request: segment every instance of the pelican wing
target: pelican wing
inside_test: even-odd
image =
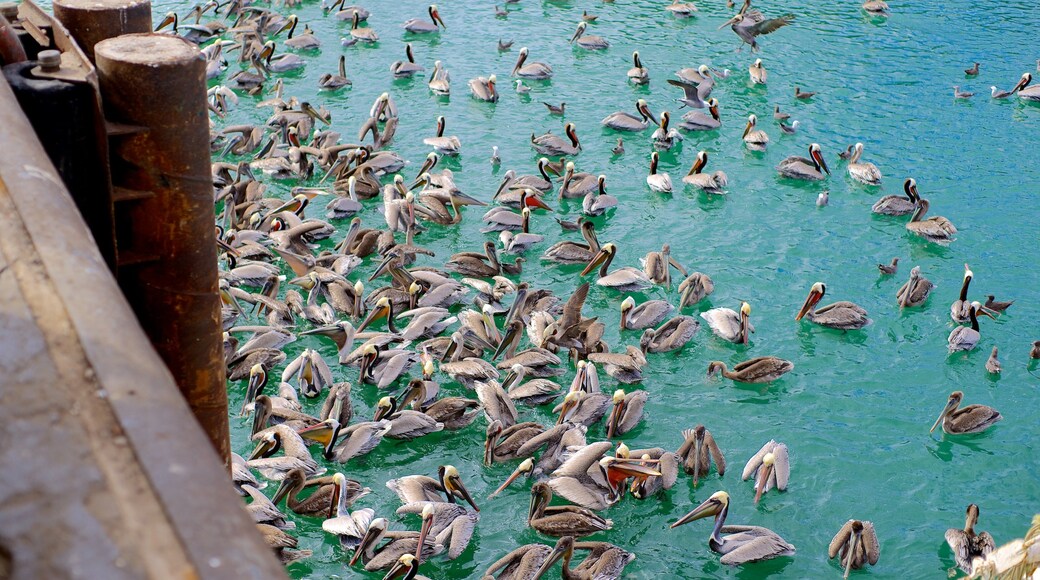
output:
[[[660,455],[657,470],[662,473],[662,488],[669,489],[674,486],[678,476],[678,459],[676,454],[670,452],[666,452]]]
[[[713,436],[709,431],[705,431],[704,441],[704,445],[710,453],[711,457],[714,461],[720,477],[724,475],[726,468],[726,461]]]
[[[828,558],[833,559],[847,542],[852,532],[852,525],[854,520],[850,519],[844,524],[832,539],[828,548]]]
[[[322,529],[326,532],[335,534],[341,537],[341,542],[345,540],[349,541],[353,539],[353,545],[356,545],[364,535],[374,517],[374,511],[370,508],[363,508],[352,512],[348,515],[339,515],[338,517],[326,519],[322,523]]]
[[[451,524],[436,536],[436,543],[447,546],[447,553],[448,559],[455,559],[466,549],[472,536],[476,524],[479,519],[479,514],[475,512],[467,512],[466,514],[455,517]]]
[[[581,312],[591,285],[587,282],[579,286],[574,292],[563,307],[563,312],[559,320],[559,327],[561,331],[565,331],[575,324],[581,321]]]
[[[788,450],[787,445],[780,443],[775,446],[773,451],[775,459],[773,473],[775,476],[776,488],[781,491],[785,491],[788,485],[790,473],[790,468]]]
[[[625,410],[617,428],[619,433],[626,433],[632,430],[638,423],[642,417],[645,404],[649,394],[645,391],[639,390],[627,394],[625,398]]]
[[[775,440],[770,440],[749,460],[745,466],[741,476],[741,480],[745,481],[752,477],[763,463],[762,458],[768,453],[772,451],[776,445]]]
[[[728,551],[720,558],[723,564],[734,565],[768,559],[779,556],[793,554],[796,548],[774,532],[766,528],[755,526],[727,525],[722,528],[722,534],[728,534],[724,539],[723,549],[727,549],[729,543],[735,543],[736,547]]]
[[[395,492],[398,496],[402,503],[442,501],[440,484],[435,479],[422,475],[411,475],[397,479],[393,479],[386,482],[386,487]]]
[[[613,446],[611,442],[606,441],[602,441],[587,445],[575,453],[553,472],[553,477],[576,477],[581,478],[585,477],[589,469],[599,461]]]
[[[476,390],[478,398],[482,404],[489,421],[496,420],[501,421],[504,427],[509,427],[515,425],[518,419],[518,413],[512,400],[496,381],[485,383],[481,382],[476,384]]]
[[[863,525],[864,527],[862,535],[863,544],[866,552],[867,561],[873,566],[878,562],[880,554],[880,548],[876,533],[872,522],[864,520]]]
[[[603,510],[609,505],[605,492],[591,487],[572,477],[555,477],[549,480],[549,484],[555,493],[577,505],[594,510]]]
[[[749,29],[754,36],[769,34],[791,23],[795,17],[793,14],[786,14],[780,17],[771,19],[766,19],[751,25]]]

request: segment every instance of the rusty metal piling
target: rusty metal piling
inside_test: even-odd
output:
[[[94,46],[100,41],[126,34],[151,32],[152,27],[151,0],[55,0],[53,4],[54,15],[66,27],[73,38],[91,61],[95,61]]]

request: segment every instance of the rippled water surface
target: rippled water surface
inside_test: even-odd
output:
[[[407,35],[400,26],[406,18],[427,16],[419,0],[367,1],[371,25],[382,37],[376,46],[340,47],[350,24],[323,17],[317,2],[307,1],[295,11],[324,42],[302,72],[284,74],[287,93],[330,109],[334,128],[351,141],[377,95],[388,90],[400,107],[400,126],[391,148],[413,162],[403,173],[409,181],[428,151],[421,139],[434,134],[436,116],[447,116],[447,133],[462,139],[462,155],[443,161],[465,193],[489,201],[506,169],[531,174],[537,157],[527,137],[563,127],[540,102],[567,103],[566,121],[575,122],[585,150],[575,159],[580,171],[606,174],[608,191],[621,200],[620,209],[595,220],[601,241],[620,245],[616,265],[638,265],[638,258],[668,242],[679,263],[712,276],[717,291],[687,314],[750,301],[757,331],[748,347],[721,342],[704,327],[680,354],[652,355],[642,388],[651,393],[642,425],[622,439],[631,446],[677,448],[681,430],[703,422],[714,434],[732,467],[723,479],[713,474],[694,489],[685,474],[671,491],[646,502],[628,498],[605,512],[615,529],[597,536],[638,554],[626,577],[827,578],[842,574],[825,556],[829,539],[848,518],[873,520],[881,543],[881,562],[863,575],[880,578],[943,578],[953,562],[942,533],[961,524],[969,501],[981,505],[981,526],[1001,543],[1020,536],[1040,504],[1037,450],[1037,371],[1027,365],[1030,342],[1037,338],[1037,216],[1039,106],[987,97],[990,84],[1009,90],[1023,72],[1036,69],[1035,5],[989,0],[893,3],[890,19],[868,18],[856,2],[755,2],[768,16],[796,13],[796,23],[761,40],[761,57],[770,74],[768,87],[750,86],[746,70],[753,58],[721,24],[734,12],[720,0],[700,3],[696,18],[674,20],[658,2],[620,0],[615,3],[523,0],[497,19],[489,2],[447,0],[439,7],[448,29],[437,35]],[[525,527],[529,485],[517,485],[494,500],[483,500],[516,465],[482,466],[483,417],[461,432],[442,432],[411,442],[384,441],[373,453],[343,466],[346,473],[374,490],[356,506],[373,508],[397,529],[418,529],[418,518],[394,516],[398,501],[384,481],[407,474],[434,474],[439,464],[456,464],[482,509],[476,537],[460,559],[424,562],[422,573],[434,578],[479,576],[488,565],[521,543],[552,541]],[[646,188],[650,132],[624,134],[627,153],[611,156],[616,134],[598,125],[603,116],[645,97],[655,113],[668,109],[678,118],[677,90],[664,82],[678,69],[703,63],[734,71],[712,93],[721,102],[722,130],[687,134],[682,146],[661,155],[661,168],[679,182],[701,148],[711,153],[709,167],[729,174],[728,195],[711,197],[680,188],[670,197]],[[798,547],[796,556],[737,568],[723,566],[707,546],[709,520],[670,530],[667,525],[720,488],[731,493],[730,522],[767,526]],[[869,208],[880,195],[898,192],[911,175],[937,215],[949,217],[961,232],[949,248],[929,244],[906,233],[903,218],[873,217]],[[992,293],[1018,302],[997,321],[983,319],[981,346],[972,352],[948,356],[949,304],[957,298],[965,261],[973,266],[973,298]],[[826,282],[830,299],[854,301],[867,309],[875,322],[862,331],[839,333],[792,319],[814,281]],[[289,568],[294,578],[358,577],[335,539],[321,532],[320,520],[294,516],[301,545],[315,556]],[[771,492],[754,508],[752,483],[739,481],[741,465],[771,437],[788,444],[792,459],[791,485],[786,493]],[[996,406],[1005,419],[980,437],[929,436],[928,431],[951,391],[960,389],[968,402]],[[770,386],[741,386],[704,376],[710,359],[732,363],[766,354],[793,360],[796,370]],[[522,279],[567,296],[579,281],[578,269],[539,261],[542,249],[567,236],[544,211],[531,224],[549,239],[529,254]],[[480,208],[468,208],[459,228],[433,227],[416,242],[437,252],[419,265],[436,266],[456,251],[481,249]],[[453,77],[451,99],[433,97],[422,78],[394,80],[388,70],[410,40],[427,72],[441,59]],[[773,166],[790,154],[803,155],[810,142],[819,142],[834,174],[820,185],[779,180]],[[607,340],[618,349],[638,342],[638,332],[617,332],[619,294],[593,285],[584,313],[607,322]],[[530,82],[532,93],[519,97],[505,80],[522,45],[557,71],[550,82]],[[883,187],[865,187],[849,180],[835,153],[858,140],[885,175]],[[914,264],[939,286],[924,307],[900,311],[894,295]],[[567,43],[584,9],[600,17],[588,30],[611,41],[608,51],[586,52]],[[748,113],[756,113],[772,140],[766,153],[747,152],[739,139]],[[357,381],[357,368],[335,366],[335,349],[310,336],[288,346],[289,361],[305,347],[320,348],[338,380]],[[499,75],[502,99],[495,105],[470,99],[466,80],[493,73]],[[333,70],[341,53],[354,86],[330,93],[317,90],[317,77]],[[262,123],[270,111],[253,106],[261,99],[244,95],[224,123]],[[648,88],[626,83],[632,49],[639,49],[652,78]],[[354,387],[355,417],[370,417],[380,395],[373,386]],[[802,123],[796,135],[783,135],[769,114],[776,103]],[[233,449],[249,454],[249,419],[232,416]],[[1000,378],[988,377],[982,365],[995,344],[1006,369]],[[557,217],[577,218],[581,200],[553,201]],[[902,257],[897,276],[879,277],[875,263]],[[366,226],[379,227],[384,221],[371,200],[362,216]],[[523,409],[522,420],[554,422],[547,409]],[[245,382],[228,384],[232,410],[241,407]],[[297,182],[268,180],[270,192],[284,196]],[[635,298],[679,300],[658,286]],[[187,10],[187,3],[165,1],[155,6],[156,21],[166,9]],[[955,83],[979,94],[968,101],[951,97]],[[793,99],[794,85],[820,93],[808,102]],[[444,394],[473,396],[443,376]],[[981,61],[982,75],[969,80],[961,70]],[[492,145],[500,147],[501,169],[488,163]],[[814,202],[820,191],[830,191],[830,205],[819,209]],[[497,52],[498,38],[516,40],[512,51]],[[604,438],[603,424],[590,428],[589,440]],[[305,410],[317,413],[321,402],[305,401]]]

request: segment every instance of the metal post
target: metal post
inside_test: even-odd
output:
[[[119,281],[149,337],[174,376],[190,407],[226,464],[230,455],[227,399],[221,335],[220,301],[218,294],[213,192],[211,183],[204,58],[196,46],[176,36],[161,34],[132,34],[101,41],[94,48],[102,99],[108,120],[136,128],[111,143],[113,183],[122,191],[137,192],[136,201],[128,206],[124,221],[117,214],[117,228],[127,229],[119,235]]]
[[[91,61],[95,61],[94,46],[100,41],[125,34],[150,32],[152,25],[151,4],[150,0],[54,0],[53,9],[56,18],[61,21]]]

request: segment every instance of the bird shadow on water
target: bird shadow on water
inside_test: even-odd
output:
[[[774,575],[778,575],[782,574],[784,570],[792,561],[790,557],[781,557],[751,564],[746,564],[740,567],[734,578],[745,580],[752,580]]]
[[[955,446],[962,446],[970,452],[984,453],[990,455],[994,454],[983,447],[979,444],[990,437],[989,431],[975,435],[962,435],[951,438],[945,434],[942,439],[938,440],[932,439],[932,444],[927,444],[926,449],[935,457],[944,462],[949,462],[953,460],[953,453]]]

